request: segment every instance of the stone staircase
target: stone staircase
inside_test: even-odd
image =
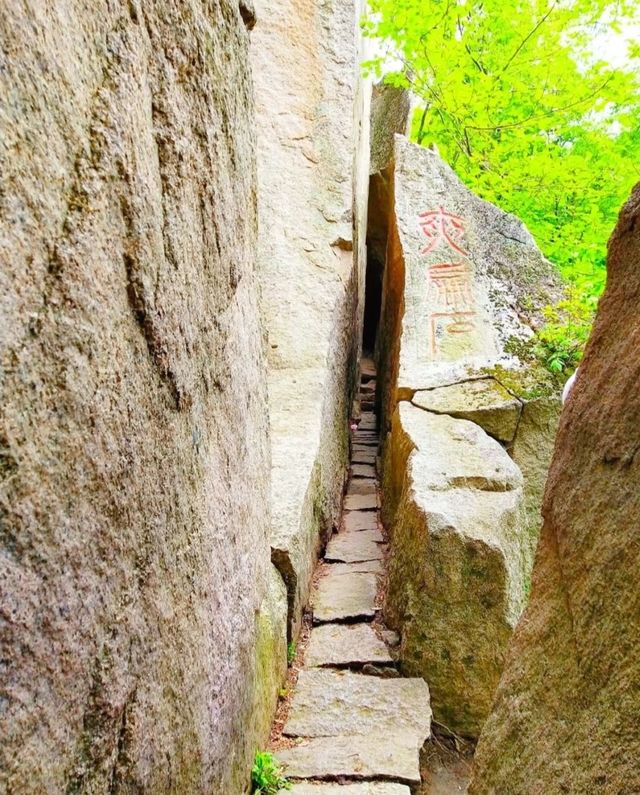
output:
[[[331,538],[320,565],[312,598],[313,626],[283,732],[290,746],[275,753],[293,784],[291,795],[410,795],[409,785],[420,783],[419,752],[430,735],[431,713],[428,687],[422,679],[400,678],[385,639],[394,635],[383,627],[377,617],[381,605],[386,547],[381,530],[376,459],[379,438],[374,408],[375,374],[372,364],[364,359],[361,371],[361,422],[352,435],[351,470],[340,531]]]

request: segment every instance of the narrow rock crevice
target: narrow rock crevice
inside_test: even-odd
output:
[[[379,443],[376,414],[365,410],[351,439],[351,470],[340,528],[329,540],[323,561],[319,565],[311,598],[312,628],[281,736],[275,740],[274,752],[294,783],[293,795],[306,795],[309,782],[333,782],[348,795],[355,782],[379,782],[375,795],[410,795],[406,786],[421,783],[419,751],[430,736],[431,711],[428,687],[422,678],[402,678],[385,637],[393,640],[394,649],[399,639],[383,627],[380,617],[385,588],[386,543],[379,517],[380,503],[377,470],[377,450]],[[375,374],[364,364],[360,399],[364,404],[375,389]]]

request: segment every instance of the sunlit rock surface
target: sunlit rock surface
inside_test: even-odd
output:
[[[488,712],[502,669],[504,650],[524,603],[522,474],[500,444],[471,422],[435,415],[401,401],[394,417],[385,463],[385,517],[392,532],[392,555],[389,565],[389,584],[384,616],[401,633],[400,656],[404,675],[424,677],[429,684],[435,720],[460,734],[476,737]]]
[[[368,177],[368,93],[357,78],[359,6],[355,3],[332,0],[323,4],[261,1],[256,4],[257,22],[252,33],[252,63],[256,97],[259,168],[259,271],[262,295],[261,308],[267,333],[269,402],[272,454],[272,515],[271,538],[274,562],[285,578],[289,593],[290,635],[295,638],[308,597],[312,571],[321,544],[337,521],[348,456],[348,430],[360,333],[363,292],[363,224],[366,219],[366,192]]]
[[[520,221],[473,195],[436,153],[395,137],[379,356],[384,440],[382,516],[391,535],[390,575],[385,614],[401,635],[400,658],[404,672],[425,678],[431,689],[435,721],[460,734],[477,738],[491,705],[510,636],[526,600],[534,547],[539,527],[538,510],[553,437],[553,420],[535,421],[538,396],[549,388],[512,351],[531,337],[544,305],[560,296],[559,280]]]

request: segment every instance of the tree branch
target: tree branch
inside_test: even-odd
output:
[[[501,75],[505,72],[521,50],[530,39],[544,23],[548,18],[557,5],[558,0],[554,0],[551,7],[547,12],[538,22],[531,31],[527,34],[507,61],[500,72]]]

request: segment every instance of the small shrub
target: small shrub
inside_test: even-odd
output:
[[[287,661],[289,666],[291,666],[295,658],[296,654],[296,643],[292,641],[288,643],[287,650]]]
[[[257,752],[255,758],[252,773],[252,782],[254,795],[275,795],[283,789],[287,790],[291,788],[290,782],[284,777],[282,768],[275,761],[272,754],[268,752]]]
[[[591,329],[597,301],[597,297],[593,295],[586,296],[574,289],[569,291],[567,299],[545,310],[546,323],[535,335],[534,352],[550,372],[569,374],[576,368],[579,362]]]

